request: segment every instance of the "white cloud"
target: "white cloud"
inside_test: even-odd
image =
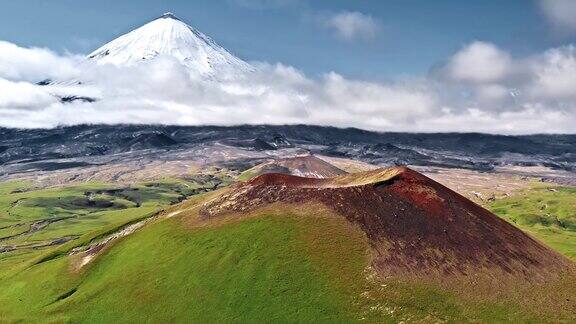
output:
[[[489,105],[493,105],[497,103],[501,102],[509,98],[511,91],[504,86],[497,84],[486,84],[484,85],[479,85],[475,90],[476,99],[485,104]]]
[[[531,93],[536,96],[554,100],[576,100],[576,47],[572,46],[567,46],[548,51],[533,63],[534,77],[533,83],[531,87]]]
[[[561,110],[576,114],[576,48],[572,45],[551,49],[542,53],[519,59],[514,59],[507,53],[491,43],[481,42],[473,42],[454,54],[440,70],[441,82],[447,80],[452,83],[451,88],[456,88],[465,99],[458,101],[456,96],[450,97],[447,101],[480,109],[482,111],[504,112],[521,111],[529,106],[533,108],[537,106],[539,110],[546,109],[550,111]]]
[[[332,29],[335,31],[337,36],[345,40],[351,40],[360,38],[363,39],[370,39],[374,37],[380,28],[380,23],[371,16],[358,12],[345,11],[343,12],[322,18],[322,22],[324,27]]]
[[[15,82],[0,78],[0,109],[11,109],[34,110],[41,109],[57,102],[56,98],[55,98],[44,91],[41,87],[25,82]]]
[[[498,81],[507,76],[511,71],[511,59],[508,53],[501,50],[493,44],[485,42],[475,41],[462,49],[452,57],[447,67],[447,71],[450,78],[459,81],[463,81],[477,83],[484,83]]]
[[[392,82],[374,82],[350,79],[333,72],[318,78],[311,78],[293,67],[261,63],[256,72],[221,81],[200,80],[175,59],[161,57],[131,67],[99,66],[86,63],[79,65],[76,59],[49,53],[49,59],[31,62],[30,57],[47,54],[45,50],[16,48],[15,52],[27,55],[2,56],[0,67],[17,67],[10,70],[0,68],[0,126],[17,127],[50,127],[83,123],[154,123],[182,125],[289,124],[297,123],[360,128],[379,131],[472,131],[507,133],[563,132],[576,133],[576,97],[572,91],[576,83],[576,49],[572,46],[560,47],[528,58],[514,59],[493,44],[475,42],[454,55],[442,70],[450,71],[450,80],[424,77]],[[47,71],[55,78],[65,80],[71,74],[86,82],[82,85],[66,86],[38,86],[32,83],[46,75]],[[76,94],[101,98],[93,103],[79,102],[61,104],[53,93],[64,95]],[[459,70],[467,64],[492,68],[488,58],[502,62],[500,68],[487,72],[481,69]],[[61,64],[57,70],[51,66]]]
[[[8,42],[0,41],[0,77],[11,80],[36,82],[56,76],[64,77],[68,78],[77,73],[76,64],[78,58],[60,56],[50,50],[39,48],[24,48]]]
[[[540,0],[540,6],[543,12],[549,20],[559,31],[566,32],[576,32],[576,1],[572,0]]]
[[[576,114],[565,112],[538,106],[526,106],[521,109],[516,111],[505,111],[497,113],[476,108],[469,108],[459,113],[449,113],[430,116],[425,119],[419,119],[414,128],[425,132],[436,132],[439,130],[448,130],[456,132],[476,132],[510,134],[556,133],[575,133]]]

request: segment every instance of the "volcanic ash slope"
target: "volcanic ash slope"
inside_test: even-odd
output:
[[[369,240],[373,253],[372,266],[382,275],[444,277],[454,275],[486,274],[495,278],[513,277],[534,280],[546,279],[572,269],[573,265],[569,260],[538,242],[525,233],[464,197],[415,171],[404,167],[396,167],[340,176],[328,179],[312,179],[283,174],[263,174],[247,182],[237,184],[220,195],[203,204],[199,212],[200,218],[211,219],[226,215],[238,217],[261,208],[287,208],[320,203],[361,228]]]

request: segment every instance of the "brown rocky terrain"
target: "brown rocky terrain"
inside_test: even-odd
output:
[[[515,227],[461,195],[415,171],[404,167],[397,167],[344,175],[328,179],[305,178],[283,174],[264,174],[244,183],[238,183],[214,198],[204,203],[200,210],[200,217],[207,219],[222,216],[239,216],[260,208],[296,206],[312,203],[321,203],[361,228],[369,239],[373,252],[372,266],[382,275],[435,276],[485,274],[497,278],[508,276],[532,280],[544,279],[573,269],[573,265],[569,260],[550,249]]]
[[[246,174],[253,176],[269,173],[279,173],[311,178],[329,178],[339,176],[347,173],[347,172],[328,162],[315,156],[308,155],[276,159],[260,164],[247,171]]]

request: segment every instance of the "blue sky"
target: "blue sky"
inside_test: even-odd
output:
[[[478,0],[472,1],[450,0],[394,0],[384,1],[368,0],[346,1],[341,0],[321,1],[292,0],[152,1],[135,0],[117,1],[107,0],[91,1],[69,0],[1,0],[0,5],[0,39],[12,42],[22,46],[42,46],[60,52],[86,53],[121,34],[141,25],[167,11],[172,11],[183,20],[211,36],[222,45],[243,59],[282,63],[296,67],[311,75],[319,75],[333,70],[348,77],[375,80],[385,80],[407,75],[422,75],[473,40],[490,41],[515,56],[526,56],[552,47],[575,42],[574,34],[562,34],[554,30],[536,1],[522,0]],[[370,37],[356,37],[345,39],[326,23],[329,18],[344,12],[357,12],[371,19],[374,29]]]

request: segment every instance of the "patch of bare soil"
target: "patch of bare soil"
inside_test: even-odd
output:
[[[347,172],[352,173],[368,171],[374,170],[379,168],[378,166],[369,163],[351,159],[348,158],[332,157],[320,155],[315,156]]]
[[[489,172],[482,172],[464,169],[456,169],[433,167],[417,167],[416,169],[428,177],[448,187],[474,201],[480,204],[484,204],[494,200],[511,196],[522,190],[532,188],[538,183],[545,183],[561,185],[576,185],[576,173],[560,170],[556,170],[545,167],[538,167],[504,166]]]
[[[281,173],[311,178],[329,178],[338,176],[347,173],[347,172],[315,156],[309,155],[277,159],[261,164],[253,168],[252,171],[257,175],[268,173]]]
[[[472,170],[423,167],[418,169],[428,177],[463,195],[469,199],[480,204],[507,197],[513,195],[517,192],[531,187],[537,180],[536,178],[519,176],[508,172],[480,172]]]

